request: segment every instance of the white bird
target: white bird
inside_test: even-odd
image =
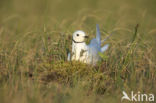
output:
[[[86,45],[85,41],[86,40],[84,39],[89,37],[87,36],[86,35],[83,31],[79,30],[73,33],[72,42],[72,51],[71,55],[69,52],[68,55],[68,61],[72,60],[72,61],[74,60],[83,62],[89,64],[93,64],[94,66],[97,62],[98,61],[101,59],[99,55],[99,52],[103,53],[104,52],[108,49],[109,45],[109,44],[104,45],[101,49],[101,37],[101,36],[99,28],[99,26],[97,23],[96,28],[96,38],[93,38],[90,43],[89,45]],[[102,41],[102,43],[108,38],[108,37]]]

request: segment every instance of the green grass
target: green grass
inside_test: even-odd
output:
[[[44,0],[1,0],[0,7],[0,103],[81,103],[120,103],[122,95],[122,91],[125,90],[128,94],[132,91],[136,92],[156,94],[156,34],[156,10],[155,8],[156,0],[120,0],[116,1],[110,0],[78,0]],[[71,37],[73,32],[80,29],[85,31],[90,37],[87,44],[91,38],[95,37],[97,22],[100,26],[101,33],[102,35],[102,40],[110,34],[114,34],[105,42],[110,44],[109,50],[103,54],[100,54],[104,59],[95,66],[88,65],[77,62],[67,62],[67,52],[71,50]],[[127,103],[126,99],[124,102]]]

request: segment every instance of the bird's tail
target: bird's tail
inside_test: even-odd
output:
[[[102,54],[104,52],[108,49],[109,45],[110,44],[108,44],[104,45],[101,49]]]
[[[100,25],[96,24],[96,39],[99,45],[101,45],[101,36],[99,26]]]

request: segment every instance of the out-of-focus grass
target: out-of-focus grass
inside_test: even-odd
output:
[[[122,89],[128,92],[133,91],[139,91],[143,93],[156,93],[156,54],[156,48],[155,50],[156,40],[156,10],[155,8],[156,0],[120,0],[116,1],[110,0],[78,0],[80,1],[72,0],[30,0],[1,0],[0,7],[0,103],[42,103],[81,103],[79,102],[88,103],[102,102],[115,103],[120,102],[122,95]],[[103,40],[109,33],[114,35],[106,42],[110,44],[110,48],[104,55],[108,55],[108,59],[106,59],[101,62],[95,67],[75,62],[66,62],[67,53],[71,48],[71,36],[74,31],[78,29],[84,30],[90,37],[90,39],[95,36],[95,25],[97,22],[100,26]],[[135,27],[139,24],[138,28]]]

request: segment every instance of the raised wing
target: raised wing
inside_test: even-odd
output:
[[[101,49],[102,54],[104,52],[108,49],[109,45],[110,44],[108,44],[104,45]]]
[[[96,24],[96,39],[99,45],[101,45],[101,36],[99,26],[100,25]]]

